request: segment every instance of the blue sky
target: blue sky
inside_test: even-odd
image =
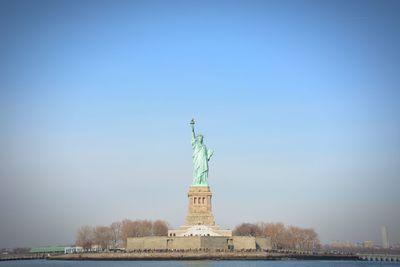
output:
[[[195,117],[197,130],[205,135],[205,144],[216,151],[210,165],[209,183],[214,194],[214,213],[220,226],[231,228],[242,222],[270,221],[315,228],[324,242],[335,240],[373,240],[380,243],[380,227],[387,224],[390,242],[400,242],[398,193],[400,174],[400,100],[399,81],[400,58],[399,3],[392,1],[140,1],[1,1],[0,6],[0,181],[0,246],[59,244],[73,242],[77,228],[83,224],[99,225],[126,218],[166,219],[174,228],[183,223],[186,210],[186,192],[191,181],[190,118]]]

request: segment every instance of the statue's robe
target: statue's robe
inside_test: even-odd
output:
[[[200,143],[200,141],[195,138],[192,138],[192,145],[193,153],[192,157],[193,161],[193,184],[196,185],[207,185],[208,171],[208,162],[211,157],[213,153],[212,150],[208,149],[207,148],[204,144]]]

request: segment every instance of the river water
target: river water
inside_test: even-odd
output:
[[[400,266],[400,262],[376,262],[354,261],[272,261],[192,261],[57,261],[35,260],[25,260],[23,261],[8,261],[0,262],[0,267],[26,267],[30,266],[37,267],[98,267],[379,267]]]

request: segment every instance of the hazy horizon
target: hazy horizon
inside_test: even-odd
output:
[[[189,121],[194,117],[197,131],[203,134],[205,144],[215,151],[210,163],[209,183],[213,194],[213,211],[217,224],[224,228],[231,228],[243,222],[277,222],[315,229],[324,243],[339,240],[361,241],[370,239],[381,245],[380,226],[387,225],[391,244],[400,242],[400,89],[400,2],[392,1],[190,1],[1,1],[0,6],[0,168],[0,247],[51,245],[74,243],[77,228],[83,225],[107,225],[122,219],[164,219],[174,228],[183,224],[187,209],[187,192],[192,179],[192,169]]]

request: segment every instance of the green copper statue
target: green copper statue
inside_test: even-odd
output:
[[[193,153],[192,157],[193,161],[193,179],[192,186],[208,186],[208,162],[213,154],[212,150],[207,148],[203,143],[203,135],[196,135],[194,129],[194,125],[195,123],[193,118],[190,123],[192,130],[192,145]]]

